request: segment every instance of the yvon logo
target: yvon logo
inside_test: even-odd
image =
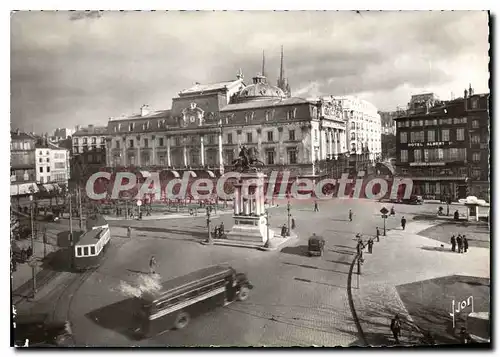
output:
[[[453,319],[453,329],[455,326],[455,314],[458,314],[468,307],[470,306],[471,308],[471,312],[474,312],[474,306],[473,302],[474,300],[472,295],[465,300],[458,302],[454,300],[452,300],[452,311],[450,315]]]

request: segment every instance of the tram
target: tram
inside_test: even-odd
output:
[[[111,237],[109,226],[105,220],[101,217],[94,217],[87,222],[88,231],[82,235],[77,243],[74,247],[73,253],[74,259],[74,266],[76,270],[83,271],[98,266],[110,243]]]

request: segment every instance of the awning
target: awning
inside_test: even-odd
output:
[[[421,176],[423,177],[407,177],[415,181],[462,181],[466,181],[466,177],[455,177],[451,176],[445,177],[447,176],[437,177],[427,177]],[[398,179],[408,178],[404,176],[400,176],[402,177],[398,177]]]
[[[31,194],[32,192],[31,191],[33,190],[33,193],[39,192],[39,190],[36,184],[34,183],[23,183],[21,184],[11,184],[10,187],[10,192],[11,196],[24,195]]]
[[[147,178],[151,176],[150,172],[148,171],[139,171],[143,178]]]

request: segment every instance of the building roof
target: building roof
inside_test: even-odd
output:
[[[226,81],[208,84],[197,83],[193,86],[180,92],[179,91],[179,96],[192,94],[211,91],[215,91],[228,89],[232,87],[241,83],[243,79],[235,79],[237,80]]]
[[[302,104],[309,104],[307,103],[315,104],[315,102],[301,98],[295,97],[290,98],[279,98],[260,100],[251,101],[247,102],[230,104],[221,109],[221,112],[225,112],[238,110],[253,109],[281,106],[293,105]]]
[[[153,111],[149,113],[146,115],[142,115],[139,113],[133,114],[128,116],[114,117],[109,119],[109,121],[113,121],[114,122],[131,120],[138,119],[149,119],[162,118],[169,117],[171,112],[170,108],[167,110],[161,110]]]
[[[104,135],[108,133],[107,126],[101,127],[103,126],[88,126],[90,127],[81,128],[72,135],[75,136],[85,136],[100,135]]]
[[[67,150],[66,148],[62,148],[52,143],[48,142],[45,141],[45,140],[41,140],[37,142],[35,146],[36,149],[45,148],[53,150]]]
[[[236,96],[235,101],[238,102],[243,102],[255,100],[260,100],[278,98],[286,98],[284,91],[280,88],[272,85],[268,83],[266,77],[262,75],[258,75],[253,78],[253,84],[244,87]]]
[[[31,139],[32,140],[36,140],[36,137],[33,136],[27,133],[22,132],[18,131],[12,131],[10,132],[11,136],[11,140],[27,140]]]

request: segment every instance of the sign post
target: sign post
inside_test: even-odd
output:
[[[138,217],[140,221],[141,218],[141,209],[142,201],[140,200],[137,201],[138,211]]]
[[[387,213],[389,212],[385,207],[381,207],[383,208],[379,211],[382,213],[382,216],[384,224],[383,229],[384,227],[384,234],[382,235],[386,236],[386,220],[388,217]]]
[[[452,318],[453,324],[453,328],[455,328],[455,324],[456,320],[455,317],[455,313],[459,313],[464,309],[469,306],[471,306],[471,312],[474,312],[474,309],[473,296],[469,296],[467,299],[460,302],[455,305],[455,300],[452,300],[452,313],[451,311],[450,315]]]

